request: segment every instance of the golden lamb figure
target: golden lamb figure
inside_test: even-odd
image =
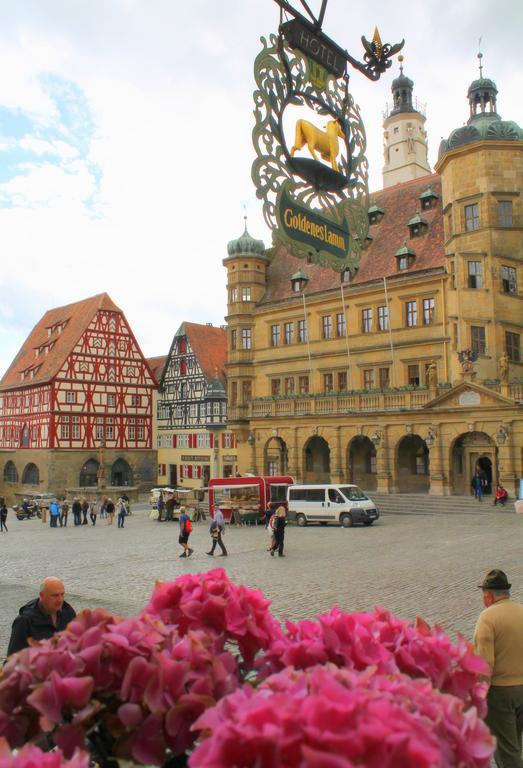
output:
[[[344,138],[344,134],[337,120],[334,119],[327,122],[324,130],[317,128],[314,124],[302,119],[296,121],[295,136],[295,142],[290,153],[292,158],[296,151],[301,149],[306,143],[310,153],[315,160],[319,160],[315,151],[316,149],[324,160],[329,161],[332,167],[335,171],[339,170],[337,161],[337,157],[339,153],[339,138]]]

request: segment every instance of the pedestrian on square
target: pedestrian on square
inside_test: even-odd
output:
[[[106,518],[107,516],[106,506],[107,502],[107,496],[104,495],[101,500],[100,511],[100,518]]]
[[[72,505],[72,509],[74,526],[77,526],[81,524],[81,517],[82,507],[80,502],[78,498],[74,497]]]
[[[272,557],[277,549],[280,557],[284,556],[283,550],[284,548],[284,539],[286,523],[286,511],[284,506],[279,506],[275,512],[274,535],[274,543],[271,547],[270,553]]]
[[[62,500],[61,508],[60,525],[64,527],[68,527],[67,526],[69,507],[68,503],[66,499]]]
[[[212,542],[211,550],[205,554],[212,556],[218,544],[221,550],[221,556],[227,556],[228,554],[227,550],[223,542],[222,537],[225,533],[225,523],[222,511],[218,508],[215,513],[214,518],[211,523],[209,530],[211,536]]]
[[[5,498],[0,496],[0,532],[9,532],[6,524],[8,512],[8,509],[5,503]]]
[[[82,525],[88,525],[87,515],[88,515],[89,510],[90,506],[89,503],[85,497],[84,497],[82,501],[81,507],[82,515]]]
[[[474,633],[474,650],[488,663],[490,670],[486,722],[497,741],[495,760],[498,768],[523,768],[521,730],[517,721],[518,712],[523,706],[523,605],[510,599],[510,590],[511,586],[505,573],[497,568],[488,573],[479,588],[482,590],[485,609],[480,615]]]
[[[268,528],[271,519],[273,515],[273,510],[269,501],[267,504],[265,511],[265,527]]]
[[[180,507],[179,528],[179,543],[182,547],[183,551],[180,557],[190,557],[194,550],[188,546],[189,537],[192,531],[192,524],[184,506]]]
[[[50,527],[57,528],[58,526],[58,521],[60,513],[60,508],[58,500],[54,499],[50,505]]]
[[[118,528],[123,528],[126,515],[127,515],[127,507],[124,499],[120,497],[118,500],[116,507],[117,515],[117,521]]]
[[[38,598],[32,600],[20,608],[19,614],[13,622],[7,654],[8,656],[29,646],[29,637],[36,641],[50,638],[56,633],[65,629],[67,625],[76,615],[75,610],[65,600],[65,589],[62,581],[54,577],[46,577],[42,583]]]
[[[101,508],[101,499],[96,499],[91,502],[89,515],[90,517],[92,526],[96,525],[97,518],[100,512]]]
[[[276,521],[276,514],[272,513],[267,524],[266,528],[269,534],[269,544],[266,550],[273,554],[273,549],[276,549],[275,529]]]
[[[157,503],[158,517],[158,521],[161,522],[163,521],[163,515],[165,508],[165,504],[163,498],[162,493],[160,492]]]
[[[498,484],[495,495],[494,504],[495,507],[498,503],[502,506],[504,506],[508,498],[508,494],[506,490],[501,484]]]
[[[174,518],[174,511],[175,501],[174,496],[170,496],[167,500],[164,505],[166,518],[166,521],[172,521]]]
[[[106,504],[105,507],[108,520],[108,525],[112,525],[114,520],[115,510],[115,506],[112,500],[113,499],[107,498]]]
[[[483,495],[483,479],[481,474],[479,470],[476,471],[472,478],[471,484],[474,496],[480,503]]]
[[[239,509],[236,505],[232,509],[231,515],[232,521],[233,523],[239,526],[243,525],[243,521],[242,521]]]

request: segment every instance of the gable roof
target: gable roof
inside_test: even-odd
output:
[[[408,223],[420,209],[420,195],[430,187],[441,199],[441,178],[437,173],[428,175],[381,190],[370,195],[370,205],[382,209],[384,214],[377,223],[370,225],[369,232],[372,239],[362,253],[358,272],[349,285],[357,285],[392,276],[412,274],[445,266],[443,223],[440,198],[430,210],[422,211],[428,225],[427,231],[419,237],[411,238]],[[292,256],[284,246],[279,246],[267,270],[267,288],[261,304],[289,298],[294,295],[291,289],[291,276],[299,269],[304,270],[309,278],[306,290],[306,295],[340,287],[340,274],[329,267],[323,267]],[[416,254],[409,268],[398,273],[396,253],[406,243],[408,248]]]
[[[86,329],[97,311],[102,309],[123,314],[121,309],[114,303],[107,293],[101,293],[78,302],[48,310],[32,330],[0,382],[0,389],[20,388],[48,382],[54,378]],[[21,378],[22,372],[27,372],[23,380]],[[36,356],[37,348],[42,351]],[[45,353],[46,345],[49,351]]]
[[[163,356],[158,356],[147,358],[147,362],[156,381],[159,383],[161,379],[168,358],[167,354]]]
[[[176,335],[185,334],[194,353],[201,369],[208,383],[217,377],[224,384],[226,380],[225,369],[227,354],[227,338],[225,329],[217,327],[187,322],[184,322]]]
[[[474,381],[465,380],[458,383],[450,389],[446,390],[435,398],[424,405],[423,409],[434,409],[456,407],[463,409],[463,407],[470,407],[477,408],[480,404],[482,409],[493,407],[509,406],[514,407],[514,400],[501,394],[498,392]],[[467,393],[474,393],[478,397],[469,402],[459,401],[459,396]]]

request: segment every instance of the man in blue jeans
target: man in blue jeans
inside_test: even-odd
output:
[[[478,471],[476,471],[472,479],[471,484],[474,494],[474,496],[480,503],[483,495],[483,479],[481,473]]]

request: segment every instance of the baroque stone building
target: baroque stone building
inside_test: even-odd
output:
[[[523,131],[514,123],[501,120],[496,111],[496,85],[482,76],[469,87],[469,124],[452,132],[441,146],[435,173],[420,173],[421,142],[401,166],[401,183],[391,183],[391,174],[384,173],[385,188],[372,195],[369,216],[370,229],[357,274],[341,273],[296,259],[282,247],[266,251],[261,241],[253,240],[247,232],[229,244],[225,262],[228,284],[228,420],[237,437],[241,472],[291,474],[299,481],[352,481],[367,489],[388,492],[423,492],[442,495],[469,494],[472,474],[479,466],[488,479],[488,491],[500,480],[514,495],[518,478],[523,476],[523,365],[520,346],[523,323]],[[402,74],[393,84],[394,114],[386,117],[384,130],[413,124],[412,81]],[[398,134],[407,150],[409,137]],[[423,119],[415,120],[416,127],[423,129]]]
[[[130,494],[150,485],[154,479],[156,456],[153,449],[152,414],[153,392],[156,382],[124,315],[107,294],[103,293],[75,303],[49,310],[33,329],[0,382],[0,494],[6,496],[9,503],[22,496],[34,493],[49,492],[59,495],[98,489],[125,488]]]

